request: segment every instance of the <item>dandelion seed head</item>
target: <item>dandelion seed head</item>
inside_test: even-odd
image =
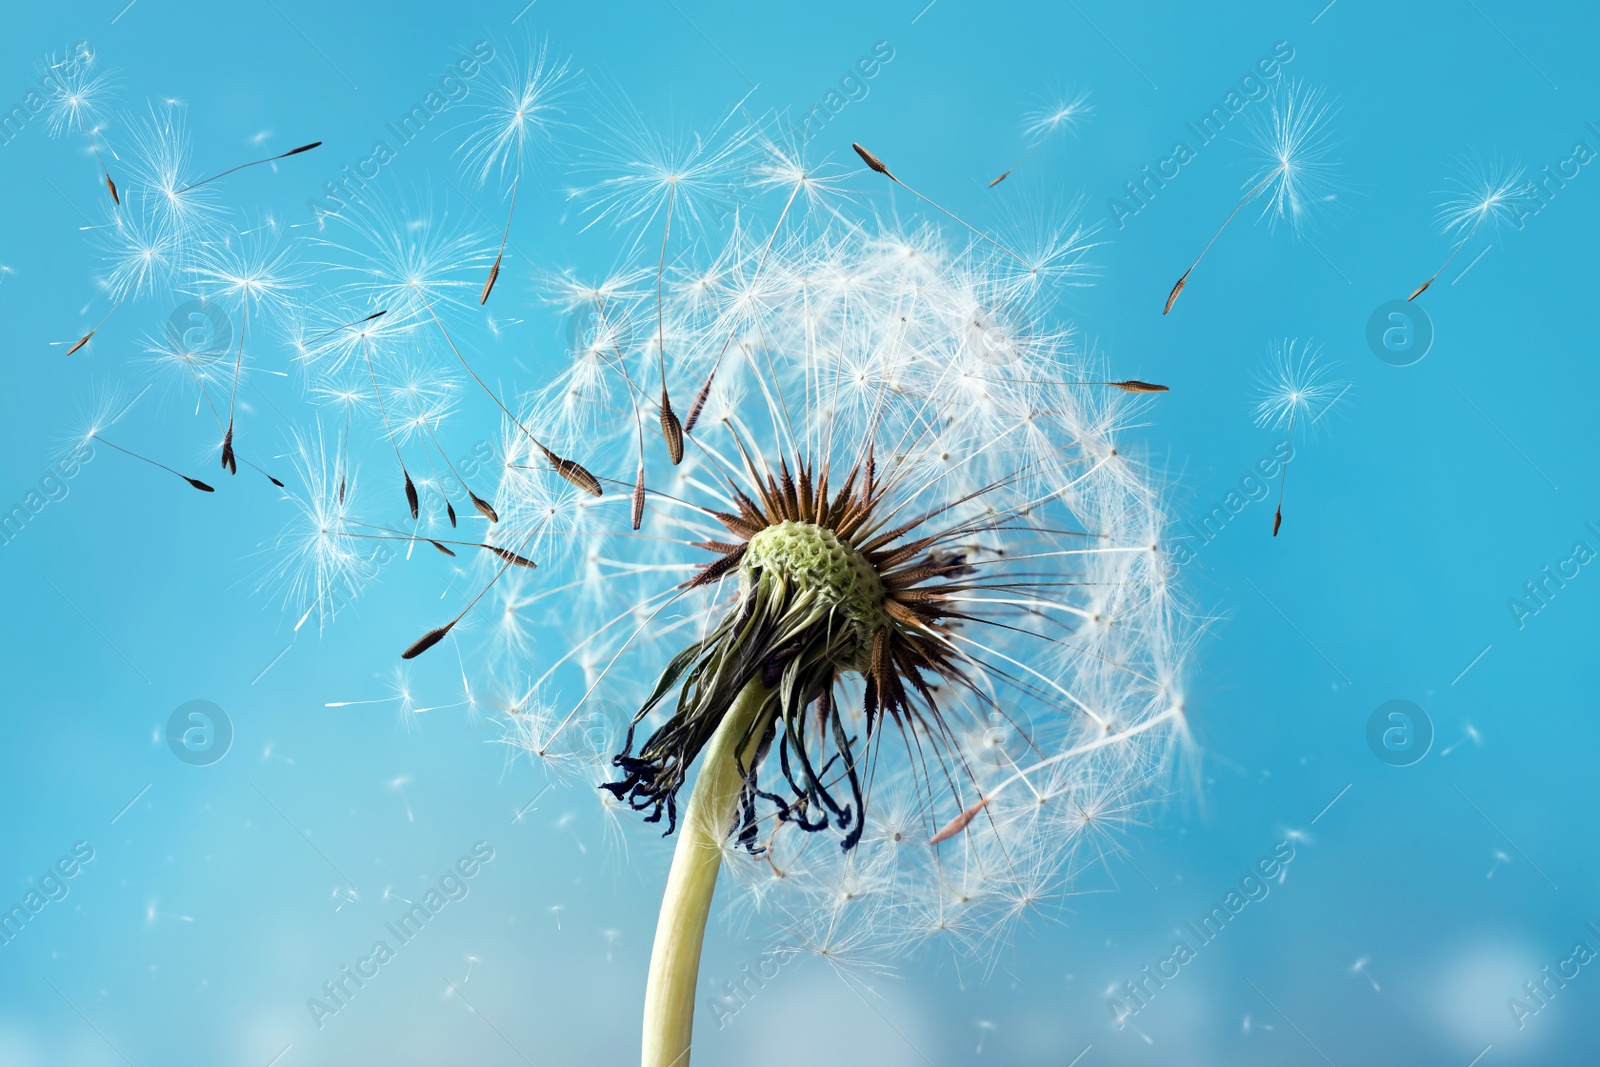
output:
[[[312,621],[320,632],[374,580],[389,548],[388,541],[363,539],[356,535],[370,532],[350,518],[358,502],[353,471],[346,470],[336,450],[330,449],[319,424],[314,432],[296,435],[291,456],[297,488],[285,493],[295,510],[274,541],[267,568],[257,584],[259,590],[277,595],[299,628]]]
[[[41,66],[39,79],[45,90],[47,127],[51,136],[57,138],[74,134],[89,134],[98,130],[105,120],[110,95],[116,84],[115,73],[103,69],[97,70],[93,51],[76,50],[70,53],[51,54]]]
[[[1284,340],[1275,342],[1269,347],[1262,371],[1258,374],[1257,401],[1254,411],[1256,425],[1275,430],[1284,426],[1293,418],[1302,429],[1308,429],[1321,420],[1324,414],[1345,395],[1351,383],[1331,377],[1332,365],[1324,357],[1320,346],[1308,341]]]
[[[572,77],[565,61],[552,61],[545,47],[539,44],[520,57],[503,53],[488,64],[478,102],[470,105],[476,113],[470,124],[471,131],[458,148],[464,170],[483,185],[495,176],[520,175],[530,143],[548,134],[561,113],[560,100]]]
[[[1147,472],[1115,443],[1134,407],[1115,397],[1067,385],[1092,378],[1068,327],[1050,325],[1047,284],[1016,285],[997,258],[973,246],[950,248],[933,227],[882,222],[835,226],[833,210],[783,214],[791,189],[775,183],[765,215],[752,210],[707,250],[710,261],[664,272],[659,313],[652,285],[614,288],[606,320],[660,319],[676,382],[711,382],[683,464],[657,469],[648,391],[656,330],[619,330],[608,352],[571,359],[554,381],[519,405],[518,418],[552,449],[628,485],[642,444],[647,451],[646,508],[639,534],[627,533],[625,492],[592,499],[551,474],[538,451],[508,428],[506,469],[495,497],[504,522],[555,555],[549,569],[577,585],[581,653],[567,658],[588,692],[641,709],[618,766],[652,784],[673,765],[648,765],[641,746],[682,726],[683,706],[646,700],[663,664],[680,651],[734,640],[740,611],[776,572],[855,628],[827,631],[832,666],[798,686],[822,727],[785,736],[779,709],[744,828],[724,844],[730,868],[748,892],[729,905],[753,922],[799,921],[800,940],[825,954],[840,943],[905,947],[932,935],[962,949],[990,954],[1013,928],[1044,908],[1080,851],[1129,818],[1164,768],[1183,715],[1177,696],[1187,629],[1158,556],[1165,518]],[[890,565],[868,534],[838,534],[814,512],[818,492],[832,508],[864,510],[879,533],[905,522],[930,538]],[[921,649],[892,684],[879,666],[881,632]],[[877,607],[877,581],[903,582],[919,571],[892,623]],[[975,801],[984,803],[965,831],[935,848],[934,834]],[[716,571],[697,543],[735,544],[740,555]],[[620,786],[613,770],[607,787],[637,809],[661,794]],[[782,644],[765,646],[774,686],[791,666]],[[574,309],[596,295],[569,279],[556,298]],[[779,626],[825,626],[798,606]],[[858,497],[832,498],[852,470]],[[728,528],[717,515],[745,516],[746,530]],[[532,530],[569,529],[567,539]]]
[[[739,184],[751,143],[748,127],[728,122],[709,135],[680,134],[649,124],[633,105],[619,95],[608,103],[602,115],[607,139],[594,151],[591,167],[599,173],[599,180],[576,194],[592,226],[602,220],[615,227],[637,222],[641,228],[653,226],[657,215],[665,214],[669,201],[678,217],[698,226],[704,213],[714,205],[725,212],[736,203]]]
[[[1251,188],[1265,184],[1261,215],[1271,223],[1286,222],[1298,231],[1313,208],[1332,199],[1338,187],[1335,164],[1328,158],[1336,145],[1329,127],[1338,110],[1322,90],[1297,79],[1287,79],[1276,87],[1262,118],[1252,117],[1251,135],[1261,163],[1246,185]]]
[[[1452,187],[1441,204],[1437,220],[1445,233],[1467,239],[1487,224],[1491,228],[1516,219],[1518,213],[1534,201],[1534,188],[1523,166],[1493,157],[1474,156],[1458,161],[1450,181]]]
[[[129,125],[127,149],[121,154],[129,175],[123,193],[151,214],[161,233],[184,261],[190,260],[200,246],[225,238],[221,227],[224,211],[218,191],[214,186],[187,187],[202,177],[191,165],[190,135],[181,108],[169,105],[161,109],[152,106],[147,114]]]
[[[1055,100],[1030,109],[1023,117],[1023,133],[1025,138],[1031,141],[1042,141],[1058,131],[1069,131],[1078,125],[1094,111],[1089,102],[1090,95],[1086,90],[1064,94]]]
[[[145,202],[139,202],[113,212],[105,224],[94,231],[94,241],[105,265],[104,282],[107,298],[114,303],[146,297],[171,283],[181,263],[177,241]]]

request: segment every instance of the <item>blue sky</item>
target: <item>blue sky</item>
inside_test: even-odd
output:
[[[862,997],[814,961],[782,970],[723,1031],[705,1014],[696,1063],[1178,1064],[1579,1062],[1600,1038],[1600,961],[1536,1003],[1524,987],[1600,941],[1600,863],[1588,845],[1597,811],[1594,625],[1600,594],[1600,509],[1589,261],[1600,203],[1600,112],[1594,10],[1574,4],[1524,8],[1498,0],[1378,5],[1359,0],[1286,4],[815,4],[791,11],[695,2],[336,6],[281,0],[221,7],[123,0],[17,10],[0,47],[0,107],[26,104],[41,58],[89,41],[128,113],[181,100],[199,159],[221,165],[320,139],[316,153],[239,175],[227,194],[289,225],[432,91],[475,44],[516,51],[534,37],[666,129],[709,130],[733,108],[828,116],[810,147],[851,168],[850,141],[869,144],[948,207],[985,227],[1076,209],[1098,229],[1093,284],[1064,291],[1059,310],[1119,373],[1171,386],[1125,443],[1161,471],[1178,533],[1225,509],[1179,574],[1187,597],[1213,623],[1193,658],[1188,697],[1201,759],[1045,919],[1023,930],[992,971],[930,956]],[[646,832],[608,846],[587,801],[506,760],[493,724],[446,708],[403,727],[386,699],[402,648],[439,609],[437,575],[395,566],[318,640],[258,588],[283,511],[268,493],[197,494],[107,450],[61,465],[80,412],[114,383],[139,400],[122,433],[189,473],[215,470],[209,437],[173,432],[194,406],[138,358],[174,302],[138,301],[69,359],[64,348],[99,317],[85,227],[105,193],[79,139],[49,139],[42,114],[7,129],[0,174],[9,220],[0,237],[7,387],[0,391],[1,507],[28,511],[0,550],[9,611],[1,905],[52,882],[51,899],[0,952],[0,1061],[78,1063],[588,1062],[630,1059],[666,846]],[[1331,101],[1330,185],[1297,232],[1241,211],[1164,317],[1166,293],[1258,171],[1254,79],[1301,80]],[[564,325],[536,300],[528,263],[593,263],[565,193],[583,159],[574,134],[532,172],[505,291],[518,310],[494,348],[508,377],[545,375]],[[1373,312],[1406,296],[1451,253],[1438,210],[1473,161],[1524,170],[1541,192],[1508,222],[1479,230],[1413,308],[1433,332],[1425,357],[1398,367],[1368,345]],[[1256,388],[1274,344],[1316,343],[1350,391],[1294,448],[1281,537],[1248,479],[1282,439],[1253,421]],[[304,1003],[381,936],[385,923],[481,843],[492,852],[461,896],[320,1029]],[[1294,854],[1280,876],[1120,1029],[1110,1023],[1107,993],[1171,956],[1174,933],[1207,912],[1281,844]],[[383,167],[386,187],[470,219],[490,198],[449,185],[448,107]],[[225,757],[205,767],[176,760],[163,732],[175,708],[199,698],[224,708],[235,734]],[[1387,700],[1413,701],[1435,734],[1421,761],[1397,767],[1368,747],[1368,720]],[[1023,154],[1026,112],[1081,90],[1093,112],[1039,149],[994,191],[986,183]],[[702,972],[709,991],[761,958],[761,943],[718,927]],[[409,676],[423,706],[456,700],[458,666],[444,660]],[[254,418],[297,404],[295,381],[264,374],[245,395]],[[1193,152],[1135,205],[1126,189],[1173,158],[1179,140]],[[910,216],[926,209],[858,181],[875,206]],[[1229,120],[1204,144],[1192,126],[1221,106]]]

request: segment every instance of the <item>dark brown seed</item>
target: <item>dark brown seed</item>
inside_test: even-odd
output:
[[[338,501],[341,506],[344,503],[346,494],[346,480],[341,477],[338,494]]]
[[[483,544],[481,546],[511,564],[529,569],[535,569],[537,564],[533,561],[510,550],[498,546]]]
[[[184,478],[190,485],[199,490],[204,492],[211,493],[215,491],[213,487],[199,480],[185,476],[179,476]]]
[[[1281,505],[1275,513],[1273,527],[1273,537],[1278,536],[1282,521]]]
[[[231,423],[226,433],[222,449],[221,466],[231,474],[236,474],[237,467],[233,444],[233,428]]]
[[[419,516],[419,501],[418,494],[412,479],[408,472],[403,470],[405,477],[405,492],[411,516],[415,521]]]
[[[599,497],[604,494],[600,482],[579,463],[551,454],[549,458],[556,472],[566,480],[594,496]]]
[[[418,640],[402,653],[402,659],[412,659],[431,648],[450,632],[457,620],[454,620],[450,623],[431,631]]]
[[[324,142],[317,141],[292,149],[278,158],[285,158],[317,148]]]
[[[274,476],[268,474],[266,475],[275,486],[279,488],[286,488],[285,483]]]
[[[441,542],[435,540],[429,539],[429,543],[443,554],[452,557],[456,556],[455,552]]]
[[[684,455],[684,431],[664,392],[663,393],[659,416],[664,439],[667,445],[671,462],[675,466],[681,463]]]
[[[632,530],[637,531],[641,528],[645,499],[645,472],[642,465],[638,472],[638,477],[634,488],[632,502]]]
[[[120,207],[120,198],[116,186],[108,173],[105,179],[108,190],[113,199],[114,203]]]
[[[472,502],[478,511],[492,523],[498,523],[498,515],[494,508],[488,503],[469,490],[468,491]]]
[[[450,524],[454,529],[457,525],[457,517],[452,503],[447,500],[447,514]]]
[[[1110,383],[1115,387],[1131,393],[1157,393],[1169,391],[1167,386],[1135,380],[1127,380]]]
[[[503,253],[498,254],[489,274],[480,298],[480,305],[485,304],[499,275]]]
[[[892,180],[898,181],[880,159],[872,153],[857,143],[852,143],[852,148],[871,169],[883,174]]]
[[[66,356],[70,356],[86,345],[96,332],[92,330],[86,334],[78,341],[66,352]]]
[[[1174,286],[1169,295],[1164,306],[1163,315],[1168,314],[1184,287],[1190,271],[1186,271]]]
[[[711,386],[715,377],[715,370],[709,376],[698,392],[689,412],[687,421],[684,425],[684,433],[691,433],[700,416],[708,397]]]

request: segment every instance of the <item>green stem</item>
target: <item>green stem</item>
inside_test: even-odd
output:
[[[749,729],[766,702],[769,691],[755,679],[740,693],[703,752],[700,769],[678,832],[678,839],[660,910],[645,997],[642,1067],[688,1067],[700,957],[711,903],[722,859],[722,848],[731,829],[743,777],[739,765],[748,766],[757,734]],[[739,751],[747,733],[752,739]]]

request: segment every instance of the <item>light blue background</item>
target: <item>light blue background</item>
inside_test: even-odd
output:
[[[1454,158],[1473,153],[1554,166],[1600,117],[1593,6],[1510,2],[1145,4],[816,3],[786,11],[726,3],[538,3],[478,4],[192,3],[104,4],[12,5],[0,45],[0,105],[22,100],[40,56],[86,38],[122,79],[121,101],[185,100],[201,167],[316,138],[326,146],[292,166],[238,176],[227,195],[300,223],[307,198],[435,83],[458,51],[483,38],[511,48],[532,28],[589,74],[613,80],[657,122],[708,129],[756,82],[750,108],[808,110],[879,40],[896,55],[814,144],[849,166],[849,141],[865,142],[953,209],[985,224],[1082,194],[1088,220],[1281,40],[1296,51],[1286,71],[1336,96],[1342,190],[1301,240],[1240,217],[1164,319],[1160,302],[1251,172],[1240,129],[1212,144],[1123,229],[1103,228],[1096,286],[1067,292],[1062,306],[1119,372],[1172,386],[1126,443],[1167,471],[1177,517],[1205,514],[1276,441],[1251,423],[1253,378],[1274,339],[1320,340],[1355,387],[1294,460],[1282,537],[1270,538],[1271,503],[1251,503],[1181,574],[1187,593],[1216,623],[1194,659],[1189,701],[1204,760],[1048,920],[1027,928],[991,975],[930,957],[863,1001],[814,961],[786,969],[721,1033],[702,1012],[696,1064],[1433,1064],[1593,1063],[1600,1034],[1600,963],[1589,965],[1518,1031],[1505,1003],[1600,924],[1595,639],[1600,577],[1591,563],[1520,631],[1506,603],[1600,524],[1593,283],[1600,172],[1588,165],[1533,220],[1478,240],[1420,301],[1438,331],[1431,354],[1405,369],[1375,359],[1363,337],[1368,313],[1426,278],[1450,247],[1433,221]],[[6,612],[0,904],[8,905],[80,839],[96,856],[0,956],[0,1064],[36,1064],[629,1063],[637,1054],[639,1003],[667,846],[645,832],[608,847],[588,796],[554,790],[514,822],[544,784],[526,764],[508,765],[495,728],[451,708],[400,729],[390,703],[327,710],[326,701],[383,698],[401,649],[441,610],[433,561],[396,567],[320,640],[291,636],[292,619],[254,589],[285,506],[237,478],[208,498],[104,451],[0,553]],[[40,118],[0,151],[5,386],[0,395],[4,509],[36,485],[98,382],[144,383],[135,355],[169,308],[127,308],[78,356],[51,345],[85,329],[94,264],[78,229],[103,195],[78,141],[48,141]],[[1298,833],[1286,880],[1250,906],[1122,1031],[1110,1025],[1105,992],[1168,954],[1175,928],[1209,910],[1261,854]],[[430,927],[319,1032],[304,1001],[368,948],[403,905],[481,839],[496,856]],[[560,324],[534,297],[526,261],[511,262],[496,299],[526,320],[501,337],[498,376],[542,378],[560,353]],[[525,188],[515,243],[547,266],[593,259],[552,167]],[[158,385],[120,433],[203,473],[216,462],[185,401]],[[174,760],[160,733],[172,708],[195,697],[220,703],[238,731],[228,757],[203,769]],[[1380,763],[1364,740],[1370,712],[1394,697],[1420,703],[1439,735],[1430,755],[1407,769]],[[983,186],[1022,152],[1021,113],[1066,86],[1091,90],[1094,115],[1041,150],[996,191]],[[719,928],[703,965],[705,995],[760,957],[761,945]],[[460,700],[456,665],[442,656],[410,676],[422,705]],[[417,143],[394,165],[401,188],[446,173],[446,146]],[[297,411],[291,382],[264,379],[248,400],[271,425],[269,400]],[[855,185],[887,208],[886,187],[863,176]],[[436,204],[472,211],[435,178]],[[1450,280],[1485,243],[1493,247],[1457,284]]]

